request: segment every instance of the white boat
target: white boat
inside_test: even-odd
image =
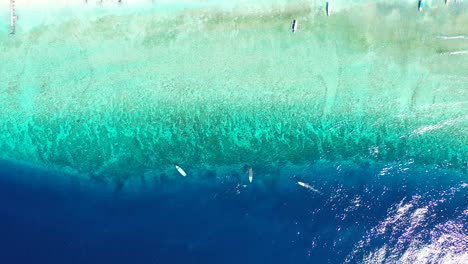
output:
[[[423,0],[419,0],[418,5],[418,10],[421,12],[424,6],[424,1]]]
[[[303,187],[305,188],[309,188],[311,186],[309,184],[299,181],[298,180],[298,184]]]
[[[326,4],[326,12],[327,16],[330,16],[331,14],[331,6],[330,1],[327,1]]]
[[[296,19],[295,18],[292,22],[292,26],[291,29],[292,27],[292,32],[293,32],[297,31],[298,23]]]
[[[249,182],[251,183],[253,179],[253,172],[252,167],[249,167],[248,172]]]
[[[187,174],[179,165],[175,164],[174,163],[175,167],[180,174],[185,177],[186,175],[187,177]]]
[[[298,184],[303,187],[311,191],[321,194],[322,193],[318,190],[314,188],[310,185],[306,183],[299,181],[298,180]]]

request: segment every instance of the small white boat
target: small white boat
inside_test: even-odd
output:
[[[326,4],[326,12],[327,16],[330,16],[331,14],[331,8],[330,1],[327,1]]]
[[[187,177],[187,174],[179,165],[175,164],[174,163],[175,167],[180,174],[185,177],[186,175]]]
[[[297,31],[298,25],[298,23],[296,19],[295,18],[292,22],[292,27],[291,25],[292,31],[293,32]]]
[[[418,10],[421,12],[423,9],[424,5],[424,1],[423,0],[419,0],[418,5]]]
[[[310,185],[306,183],[299,181],[298,180],[298,184],[303,187],[314,192],[321,194],[322,193],[318,190],[314,188]]]
[[[249,167],[248,172],[249,182],[251,183],[253,179],[253,172],[252,167]]]

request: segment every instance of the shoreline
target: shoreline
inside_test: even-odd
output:
[[[153,2],[149,0],[132,0],[121,2],[114,0],[94,1],[74,0],[70,1],[64,0],[15,0],[18,18],[17,25],[25,33],[38,26],[64,22],[70,19],[85,18],[85,19],[124,15],[140,14],[164,13],[169,16],[173,13],[201,12],[207,14],[212,13],[216,15],[229,13],[242,15],[249,15],[268,16],[270,12],[289,13],[293,16],[312,19],[318,15],[326,17],[326,1],[299,1],[292,3],[286,0],[269,1],[263,0],[254,2],[242,0],[220,2],[215,0],[210,1],[196,0],[173,1],[167,0]],[[398,10],[411,16],[417,15],[419,13],[414,6],[414,1],[409,0],[392,3],[382,0],[375,1],[367,0],[356,2],[342,0],[333,1],[333,13],[330,19],[339,13],[351,11],[363,12],[367,15],[361,17],[386,15],[390,12]],[[432,17],[435,10],[456,12],[453,6],[448,7],[442,2],[427,2],[424,17],[430,12]],[[7,11],[0,14],[0,20],[9,20]],[[450,3],[466,9],[468,5],[464,2]],[[0,7],[8,9],[9,1],[0,3]],[[6,22],[3,27],[7,26]]]

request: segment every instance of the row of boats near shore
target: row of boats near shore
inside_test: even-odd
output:
[[[327,16],[330,16],[332,13],[332,8],[331,1],[327,1],[325,5],[325,11]],[[291,26],[292,32],[296,32],[298,28],[298,21],[295,19],[294,19]],[[418,3],[417,7],[420,12],[424,10],[423,9],[425,5],[425,1],[423,0],[419,0]],[[450,0],[444,0],[446,5],[450,4]],[[461,0],[453,0],[456,2],[463,1]]]
[[[18,17],[15,12],[15,0],[10,0],[10,22],[11,34],[15,34],[15,24]],[[331,1],[326,1],[325,6],[325,11],[327,16],[330,16],[332,13],[332,8]],[[420,13],[423,9],[425,5],[425,1],[423,0],[419,0],[417,6]],[[295,18],[292,23],[292,32],[296,32],[298,28],[298,22]],[[450,0],[444,0],[446,5],[450,3]],[[453,0],[456,2],[460,2],[463,0]],[[117,0],[118,3],[122,3],[122,0]],[[85,0],[86,4],[89,1]]]

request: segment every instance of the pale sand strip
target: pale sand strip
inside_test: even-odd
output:
[[[225,1],[219,0],[121,0],[122,3],[130,4],[134,4],[155,3],[153,4],[195,5],[199,4],[203,5],[226,6],[278,6],[290,4],[294,4],[294,1],[286,0],[223,0]],[[118,4],[120,0],[16,0],[17,5],[25,8],[32,7],[46,6],[59,8],[83,5],[84,4]],[[341,10],[347,8],[358,5],[363,5],[379,3],[387,3],[387,0],[371,0],[365,1],[351,0],[334,0],[333,3],[335,11]],[[305,4],[311,6],[325,7],[326,0],[320,1],[312,1],[300,0],[295,2],[297,4]],[[414,5],[414,0],[403,0],[398,2],[398,4],[405,2],[410,5]],[[430,7],[436,7],[443,6],[443,3],[433,2]],[[8,5],[10,1],[1,1],[0,6]]]

